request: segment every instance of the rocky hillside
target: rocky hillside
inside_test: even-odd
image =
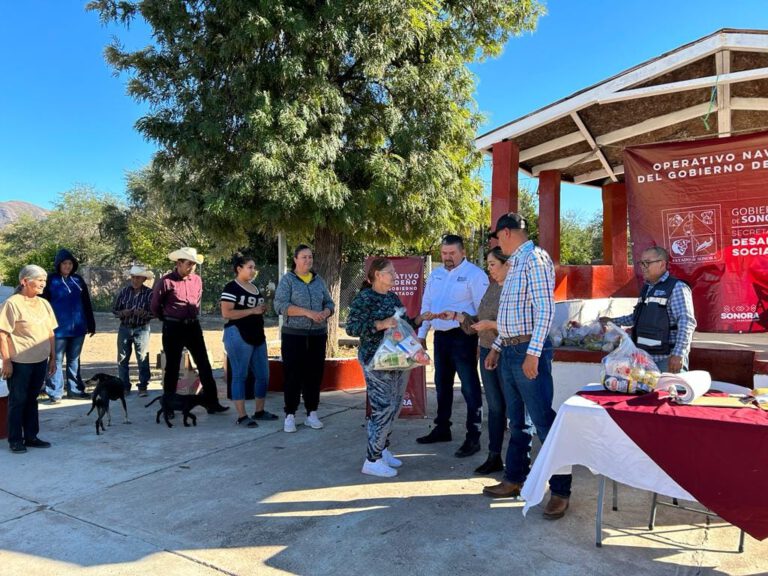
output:
[[[46,216],[48,211],[33,204],[21,201],[9,201],[5,202],[0,202],[0,228],[16,220],[23,214],[29,214],[37,218],[41,218]]]

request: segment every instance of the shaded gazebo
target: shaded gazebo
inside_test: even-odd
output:
[[[637,295],[638,286],[627,258],[627,195],[623,179],[623,149],[630,146],[725,136],[768,129],[768,31],[724,29],[666,53],[484,134],[476,139],[477,148],[492,156],[492,223],[503,213],[518,210],[518,171],[539,178],[539,242],[552,256],[557,268],[556,300]],[[560,189],[562,181],[602,188],[604,265],[588,266],[560,265]]]

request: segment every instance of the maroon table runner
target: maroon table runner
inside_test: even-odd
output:
[[[768,537],[768,412],[759,409],[711,407],[680,405],[670,402],[664,392],[635,396],[599,391],[578,393],[603,407],[628,437],[677,483],[705,506],[733,525],[741,528],[759,541]]]

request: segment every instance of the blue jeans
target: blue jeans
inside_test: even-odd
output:
[[[368,398],[371,408],[371,413],[367,427],[368,438],[367,449],[367,459],[373,462],[379,459],[383,450],[388,447],[391,433],[395,420],[401,409],[410,371],[388,370],[371,370],[367,369],[363,359],[359,357],[360,364],[363,368]]]
[[[39,431],[37,396],[43,387],[48,367],[48,359],[44,361],[32,364],[12,362],[13,372],[8,381],[9,394],[8,405],[8,440],[10,445],[35,439]]]
[[[146,390],[151,376],[149,356],[149,348],[150,328],[149,323],[143,326],[133,327],[125,326],[121,324],[118,331],[117,343],[118,359],[118,373],[126,391],[130,391],[131,385],[129,374],[129,365],[132,352],[134,348],[139,371],[139,390]]]
[[[55,338],[56,371],[48,382],[47,391],[48,395],[54,398],[61,399],[65,387],[64,378],[64,360],[66,357],[66,373],[67,377],[66,388],[69,392],[84,391],[84,386],[80,376],[79,365],[80,367],[80,356],[84,341],[85,335],[78,336]]]
[[[553,392],[553,383],[551,369],[553,353],[551,341],[547,339],[538,363],[538,376],[532,380],[526,377],[521,367],[527,355],[528,343],[503,347],[499,366],[501,370],[511,434],[506,456],[504,478],[510,482],[523,483],[527,477],[530,469],[530,447],[531,439],[525,419],[526,408],[543,445],[556,415],[552,408]],[[553,475],[550,479],[551,492],[562,497],[570,497],[572,476],[568,475]]]
[[[479,441],[482,422],[482,394],[477,369],[477,355],[478,339],[476,335],[472,336],[465,334],[460,328],[446,331],[436,331],[434,335],[434,350],[435,384],[437,396],[437,416],[434,421],[437,429],[449,430],[451,425],[454,379],[457,372],[461,382],[461,391],[467,405],[466,427],[468,440]]]
[[[253,346],[245,342],[236,326],[231,326],[224,329],[223,341],[232,372],[231,383],[231,390],[232,400],[245,400],[246,381],[249,370],[253,373],[255,380],[255,398],[260,399],[265,399],[269,380],[269,371],[266,341],[258,346]]]
[[[507,424],[506,406],[500,368],[488,371],[485,367],[485,360],[491,349],[480,346],[480,374],[488,407],[489,452],[500,454],[502,447]]]

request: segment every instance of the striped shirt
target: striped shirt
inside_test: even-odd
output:
[[[499,336],[493,344],[493,349],[500,351],[503,338],[527,335],[532,336],[528,346],[527,353],[534,356],[540,356],[554,317],[554,288],[555,276],[553,263],[546,251],[533,245],[532,241],[528,240],[517,249],[508,260],[509,268],[501,295],[497,320]]]
[[[141,287],[138,293],[134,291],[133,286],[129,285],[121,290],[116,297],[113,304],[112,309],[113,314],[119,317],[122,325],[130,327],[138,327],[143,326],[149,323],[151,317],[150,306],[152,295],[152,290],[145,286]],[[125,310],[134,310],[139,313],[134,313],[126,317],[120,317],[119,313]]]
[[[686,366],[694,332],[697,324],[695,320],[691,289],[685,282],[677,281],[667,304],[667,313],[669,318],[670,326],[677,326],[677,329],[670,332],[670,341],[675,344],[670,355],[650,354],[655,362],[667,359],[672,355],[682,357]],[[634,322],[633,313],[625,316],[612,319],[617,326],[632,326]],[[669,272],[665,272],[651,287],[666,280],[669,276]]]
[[[255,285],[251,284],[245,287],[236,280],[226,283],[220,298],[220,302],[228,302],[233,304],[233,310],[249,310],[264,304],[264,297]],[[237,319],[229,319],[224,327],[236,326],[243,340],[252,346],[259,346],[265,342],[264,318],[263,313],[250,315]]]

